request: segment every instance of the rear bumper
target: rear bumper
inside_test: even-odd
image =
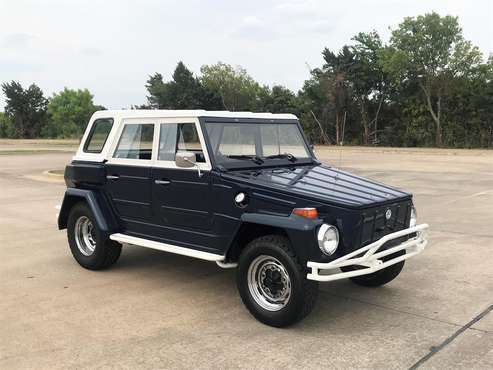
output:
[[[428,224],[423,224],[386,235],[377,241],[328,263],[321,263],[308,261],[307,266],[312,270],[307,275],[307,279],[318,281],[331,281],[369,274],[380,270],[414,256],[423,251],[427,244],[426,233],[428,228]],[[389,241],[415,233],[416,236],[386,250],[378,251],[381,246]],[[407,253],[383,262],[381,258],[403,250]],[[352,271],[342,272],[336,272],[334,271],[347,266],[359,266],[363,268]]]

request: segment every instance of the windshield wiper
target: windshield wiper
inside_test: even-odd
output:
[[[297,160],[297,158],[293,155],[289,153],[282,153],[284,154],[279,154],[266,156],[263,158],[268,159],[276,159],[278,158],[283,159],[287,159],[291,162],[296,162]]]
[[[264,163],[264,160],[258,156],[254,155],[229,155],[226,157],[233,159],[239,159],[246,160],[250,160],[259,165]]]

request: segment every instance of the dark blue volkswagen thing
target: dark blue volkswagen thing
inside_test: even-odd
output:
[[[97,111],[91,118],[76,155],[65,170],[66,191],[58,218],[58,229],[67,229],[68,241],[73,256],[82,267],[94,270],[106,268],[118,261],[123,246],[130,244],[215,262],[222,268],[237,268],[237,284],[240,296],[251,314],[265,324],[280,327],[295,323],[310,313],[316,301],[319,283],[347,278],[360,285],[374,287],[388,283],[399,275],[407,259],[420,253],[426,246],[426,224],[418,225],[410,193],[321,164],[316,158],[295,115],[266,113],[151,110]]]

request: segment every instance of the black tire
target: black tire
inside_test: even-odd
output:
[[[400,273],[404,267],[405,261],[402,261],[397,263],[379,271],[375,272],[371,274],[352,277],[350,279],[352,282],[358,285],[368,287],[378,287],[386,284],[390,282],[396,278]],[[391,255],[383,259],[384,261],[393,258],[403,255],[406,251],[402,251]],[[343,269],[343,271],[352,271],[349,269]]]
[[[237,286],[243,302],[253,316],[266,325],[277,327],[283,327],[294,324],[308,315],[312,310],[316,302],[318,294],[318,282],[306,280],[306,271],[305,267],[301,265],[290,247],[290,242],[286,237],[278,235],[266,235],[253,240],[245,247],[240,256],[239,261],[239,266],[237,272]],[[275,311],[264,308],[257,302],[250,289],[248,279],[250,267],[257,260],[264,256],[268,256],[264,258],[272,258],[281,264],[284,272],[289,276],[290,288],[290,292],[289,297],[283,307]],[[260,293],[260,287],[256,289]],[[264,277],[263,282],[267,279]]]
[[[84,268],[92,270],[98,270],[106,268],[114,264],[118,259],[121,253],[121,244],[110,240],[103,237],[102,233],[97,226],[95,218],[92,212],[85,202],[79,202],[71,208],[67,224],[67,235],[70,248],[73,256],[78,263]],[[92,226],[91,236],[95,243],[94,251],[88,255],[83,253],[78,244],[76,234],[76,225],[79,219],[82,220],[88,219]]]

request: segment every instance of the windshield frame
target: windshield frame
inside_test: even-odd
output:
[[[259,169],[269,167],[280,167],[313,164],[318,162],[298,120],[294,119],[269,119],[247,118],[235,118],[213,117],[199,117],[199,121],[204,135],[205,144],[213,167],[222,170],[249,169]],[[294,162],[286,158],[262,158],[264,163],[258,164],[252,161],[241,159],[236,160],[226,163],[218,163],[215,156],[206,126],[219,123],[246,124],[295,124],[298,129],[304,146],[308,154],[308,158],[299,158]]]

